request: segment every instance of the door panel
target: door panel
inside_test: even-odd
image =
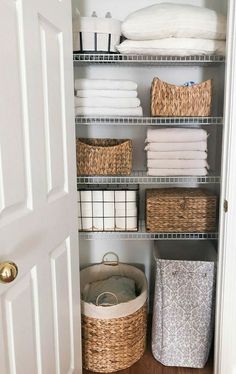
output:
[[[25,91],[24,68],[21,57],[21,35],[18,28],[19,22],[19,12],[15,1],[11,0],[4,0],[0,5],[1,22],[0,29],[1,35],[7,36],[7,40],[1,44],[1,86],[5,88],[1,96],[0,105],[0,121],[6,125],[0,128],[0,141],[1,145],[0,150],[0,225],[3,225],[10,220],[16,219],[21,215],[26,213],[31,207],[30,187],[31,183],[30,166],[26,154],[29,151],[27,141],[27,99]]]
[[[66,144],[63,140],[66,135],[65,126],[65,103],[64,82],[63,44],[63,40],[61,36],[61,31],[57,29],[46,20],[40,17],[39,22],[41,42],[42,70],[44,99],[44,114],[45,136],[47,171],[47,194],[49,201],[58,197],[67,192],[68,184],[66,172],[66,163],[65,148]]]
[[[73,313],[72,303],[71,282],[71,262],[70,243],[69,238],[51,253],[51,259],[52,278],[53,294],[54,311],[55,331],[55,339],[57,363],[57,373],[67,373],[74,368],[73,334],[73,321],[72,317]]]
[[[38,332],[39,330],[38,310],[37,299],[37,282],[36,273],[33,268],[32,271],[13,286],[5,295],[3,302],[5,306],[5,311],[7,327],[7,335],[9,351],[9,357],[11,372],[19,374],[28,373],[35,373],[39,372],[38,364],[40,365],[41,360],[39,336]],[[28,356],[31,360],[22,360]],[[37,355],[39,359],[37,364]]]
[[[0,284],[0,352],[1,374],[52,374],[81,373],[79,273],[76,200],[76,180],[75,137],[73,103],[73,78],[71,16],[70,1],[46,0],[1,0],[0,5],[1,22],[0,27],[0,41],[2,57],[0,61],[1,82],[0,119],[0,263],[9,260],[17,264],[19,271],[16,280],[8,284]]]

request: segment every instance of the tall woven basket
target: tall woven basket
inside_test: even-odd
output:
[[[135,267],[125,264],[117,262],[104,260],[101,264],[88,267],[81,271],[81,290],[83,291],[85,285],[91,282],[107,279],[111,276],[118,275],[127,276],[135,281],[139,294],[135,299],[128,302],[110,306],[99,306],[83,301],[81,305],[82,313],[82,336],[83,368],[94,372],[109,373],[124,369],[129,367],[141,358],[145,350],[146,346],[147,307],[147,281],[143,272]]]
[[[191,86],[179,86],[167,83],[162,81],[158,78],[154,78],[151,89],[151,115],[154,116],[211,116],[212,98],[212,80],[208,80],[199,84],[195,84]]]
[[[103,139],[77,138],[77,175],[130,175],[132,170],[132,141],[128,139]]]

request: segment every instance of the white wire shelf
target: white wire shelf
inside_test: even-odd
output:
[[[105,117],[101,116],[97,117],[77,116],[75,118],[75,125],[115,125],[122,126],[120,125],[151,126],[174,126],[183,125],[189,127],[199,126],[218,125],[223,125],[223,117]]]
[[[202,233],[164,233],[166,232],[158,233],[154,233],[146,232],[145,223],[142,221],[140,224],[140,230],[137,232],[79,232],[79,238],[83,240],[104,240],[108,239],[113,240],[218,240],[218,232]]]
[[[164,177],[154,176],[148,176],[146,171],[135,171],[129,176],[81,176],[77,177],[77,183],[78,187],[85,184],[120,184],[118,185],[125,184],[141,184],[145,185],[146,184],[150,185],[154,184],[167,185],[171,184],[172,185],[185,184],[189,185],[202,184],[219,184],[221,179],[220,176],[215,176],[211,175],[205,176],[177,176],[179,177],[173,176]]]
[[[86,64],[90,63],[97,64],[110,64],[125,65],[129,64],[133,65],[137,64],[148,65],[158,65],[162,66],[175,65],[191,65],[189,66],[196,65],[200,66],[209,65],[213,65],[223,63],[225,62],[225,57],[213,55],[214,56],[186,56],[182,57],[178,56],[158,56],[136,55],[114,54],[103,54],[98,53],[94,54],[90,53],[73,53],[73,60],[75,65],[80,64]]]

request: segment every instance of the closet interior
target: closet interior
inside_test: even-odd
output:
[[[76,52],[73,57],[75,79],[116,79],[137,82],[137,96],[140,100],[143,111],[143,116],[109,115],[77,115],[75,119],[76,137],[93,139],[97,138],[124,139],[132,140],[133,147],[132,170],[131,175],[87,175],[83,173],[77,177],[78,196],[81,191],[91,190],[96,191],[103,190],[120,192],[124,190],[129,191],[132,198],[125,204],[138,204],[137,212],[132,215],[130,221],[126,220],[124,224],[126,229],[111,231],[84,231],[80,225],[79,238],[80,264],[82,269],[93,264],[100,263],[104,254],[111,251],[116,253],[122,263],[131,264],[143,270],[148,280],[148,308],[151,315],[154,305],[156,262],[155,251],[159,241],[161,254],[168,260],[168,254],[172,253],[172,259],[181,260],[206,261],[208,245],[213,245],[217,253],[218,226],[206,231],[189,230],[163,231],[147,230],[146,223],[147,206],[146,202],[147,190],[154,189],[187,188],[200,189],[212,195],[217,196],[217,208],[218,210],[221,184],[221,150],[223,127],[225,57],[218,55],[186,56],[182,57],[172,56],[158,56],[96,53]],[[165,175],[157,176],[147,173],[147,153],[145,149],[148,129],[166,129],[164,128],[203,129],[207,131],[208,156],[207,161],[210,167],[208,175],[174,176]],[[212,111],[210,115],[190,117],[168,116],[151,116],[151,97],[150,93],[152,81],[157,76],[161,81],[180,86],[187,82],[194,82],[199,83],[212,79],[213,84],[212,103]],[[105,17],[108,11],[113,18],[123,21],[130,13],[160,2],[151,0],[118,0],[72,0],[73,14],[78,7],[81,16],[90,16],[95,12],[98,17]],[[210,8],[222,14],[227,15],[227,1],[217,0],[182,0],[181,3]],[[211,373],[212,369],[200,369],[199,373]],[[200,249],[195,259],[196,246]],[[170,2],[178,4],[179,0],[173,0]],[[127,229],[132,221],[132,230]]]

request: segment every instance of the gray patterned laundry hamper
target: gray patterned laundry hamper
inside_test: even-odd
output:
[[[215,291],[216,257],[216,252],[213,244],[201,241],[178,241],[176,242],[156,242],[156,247],[154,253],[156,264],[156,277],[154,301],[152,335],[152,351],[155,358],[164,365],[169,366],[174,366],[198,368],[203,368],[208,359],[212,341],[214,321]]]

